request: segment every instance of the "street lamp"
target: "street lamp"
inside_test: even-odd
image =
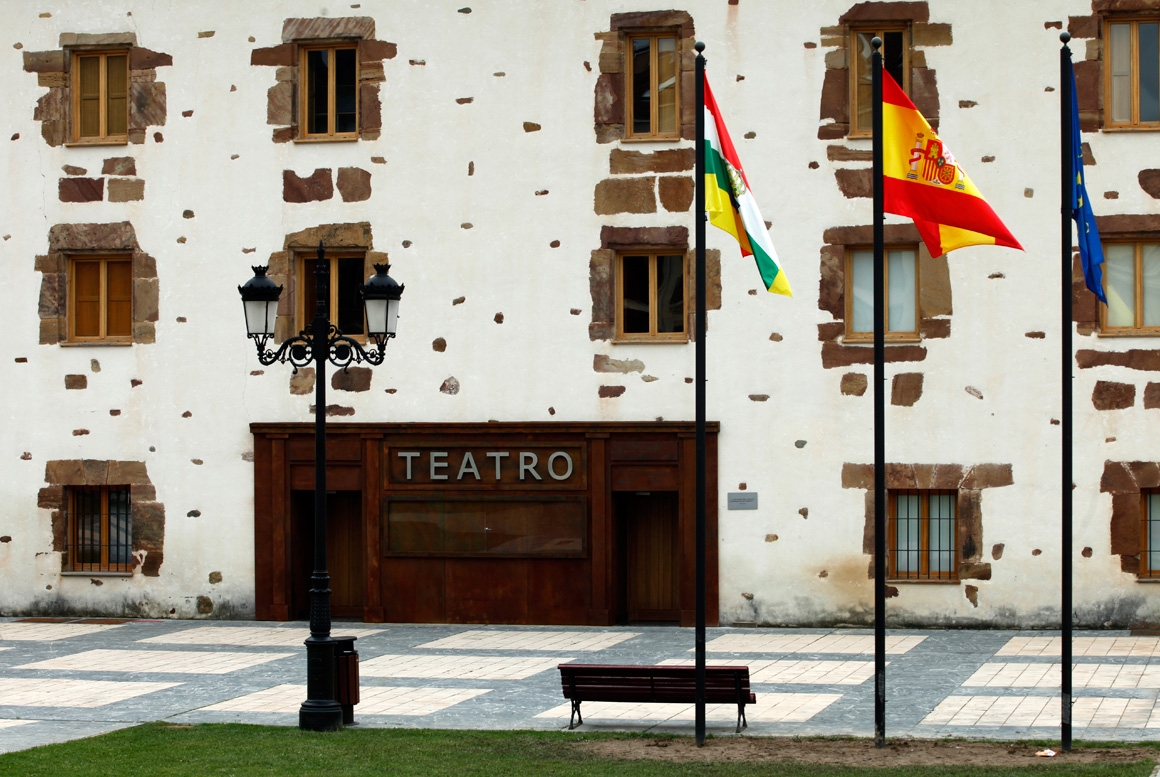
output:
[[[335,642],[332,638],[329,579],[326,546],[326,394],[325,366],[327,361],[344,370],[354,363],[382,364],[388,339],[395,338],[399,303],[404,288],[388,275],[389,265],[375,264],[376,273],[361,288],[367,326],[367,337],[375,346],[369,350],[340,331],[328,318],[330,269],[320,241],[315,270],[317,307],[313,321],[273,350],[265,347],[274,334],[278,303],[282,288],[266,276],[267,266],[253,267],[255,276],[239,288],[244,307],[248,337],[254,340],[262,365],[291,362],[295,370],[313,363],[316,369],[315,386],[315,429],[316,445],[315,468],[314,566],[310,596],[310,635],[305,641],[307,652],[307,698],[299,708],[299,727],[304,730],[327,731],[341,729],[343,715],[335,693]]]

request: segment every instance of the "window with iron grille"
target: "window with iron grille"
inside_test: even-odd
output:
[[[69,488],[66,495],[68,538],[65,568],[70,571],[112,571],[127,572],[131,570],[132,526],[130,491],[129,486],[79,486]]]
[[[1141,516],[1141,548],[1139,572],[1139,577],[1146,578],[1160,578],[1160,491],[1147,491],[1142,493]]]
[[[956,492],[940,490],[897,490],[890,493],[889,504],[890,515],[888,533],[888,577],[897,580],[935,580],[956,581],[958,577],[955,549],[956,526],[955,515]]]

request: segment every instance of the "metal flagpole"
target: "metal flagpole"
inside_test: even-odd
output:
[[[705,257],[706,223],[705,202],[705,151],[704,66],[704,43],[699,41],[694,45],[697,52],[695,68],[695,330],[695,381],[696,469],[695,498],[696,505],[695,542],[695,737],[697,746],[703,746],[705,741],[706,672],[706,547],[706,365],[705,350],[706,328],[706,278]]]
[[[1073,512],[1073,429],[1072,406],[1073,402],[1072,269],[1073,262],[1071,225],[1074,205],[1072,191],[1075,176],[1074,165],[1074,139],[1072,133],[1072,67],[1071,52],[1068,46],[1070,36],[1066,31],[1059,34],[1063,45],[1060,52],[1061,136],[1061,254],[1062,266],[1061,313],[1062,399],[1061,420],[1062,486],[1061,599],[1061,748],[1070,752],[1072,743],[1072,567],[1073,545],[1072,534]]]
[[[874,36],[872,57],[873,239],[874,260],[873,281],[874,339],[874,487],[875,499],[874,522],[874,589],[875,743],[877,747],[885,746],[885,606],[887,501],[885,475],[886,470],[884,433],[885,411],[884,329],[885,325],[884,264],[882,73],[881,39]]]

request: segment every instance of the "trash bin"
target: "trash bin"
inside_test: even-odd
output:
[[[336,643],[335,658],[336,676],[335,680],[336,698],[342,710],[342,725],[350,725],[354,724],[353,707],[360,702],[358,660],[358,653],[354,648],[355,636],[338,636],[333,638]]]

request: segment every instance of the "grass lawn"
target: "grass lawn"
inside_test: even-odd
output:
[[[1117,747],[1119,760],[1088,763],[1022,757],[1026,765],[953,765],[955,752],[980,753],[985,747],[1001,756],[1014,751],[1011,744],[956,747],[955,743],[937,743],[940,765],[865,766],[833,765],[780,760],[751,760],[755,745],[765,744],[767,753],[777,751],[777,740],[751,739],[744,753],[735,748],[736,739],[711,740],[702,751],[714,760],[687,757],[690,745],[686,738],[667,739],[654,736],[552,732],[459,731],[402,729],[350,729],[324,734],[302,732],[294,728],[228,724],[181,726],[153,723],[92,738],[0,755],[0,775],[26,777],[154,777],[227,775],[237,777],[318,775],[349,777],[365,775],[474,777],[570,776],[615,777],[688,776],[739,777],[790,775],[797,777],[982,777],[1082,775],[1114,777],[1149,777],[1157,751],[1147,746]],[[865,747],[864,741],[793,740],[818,752]],[[650,746],[661,759],[638,757]]]

